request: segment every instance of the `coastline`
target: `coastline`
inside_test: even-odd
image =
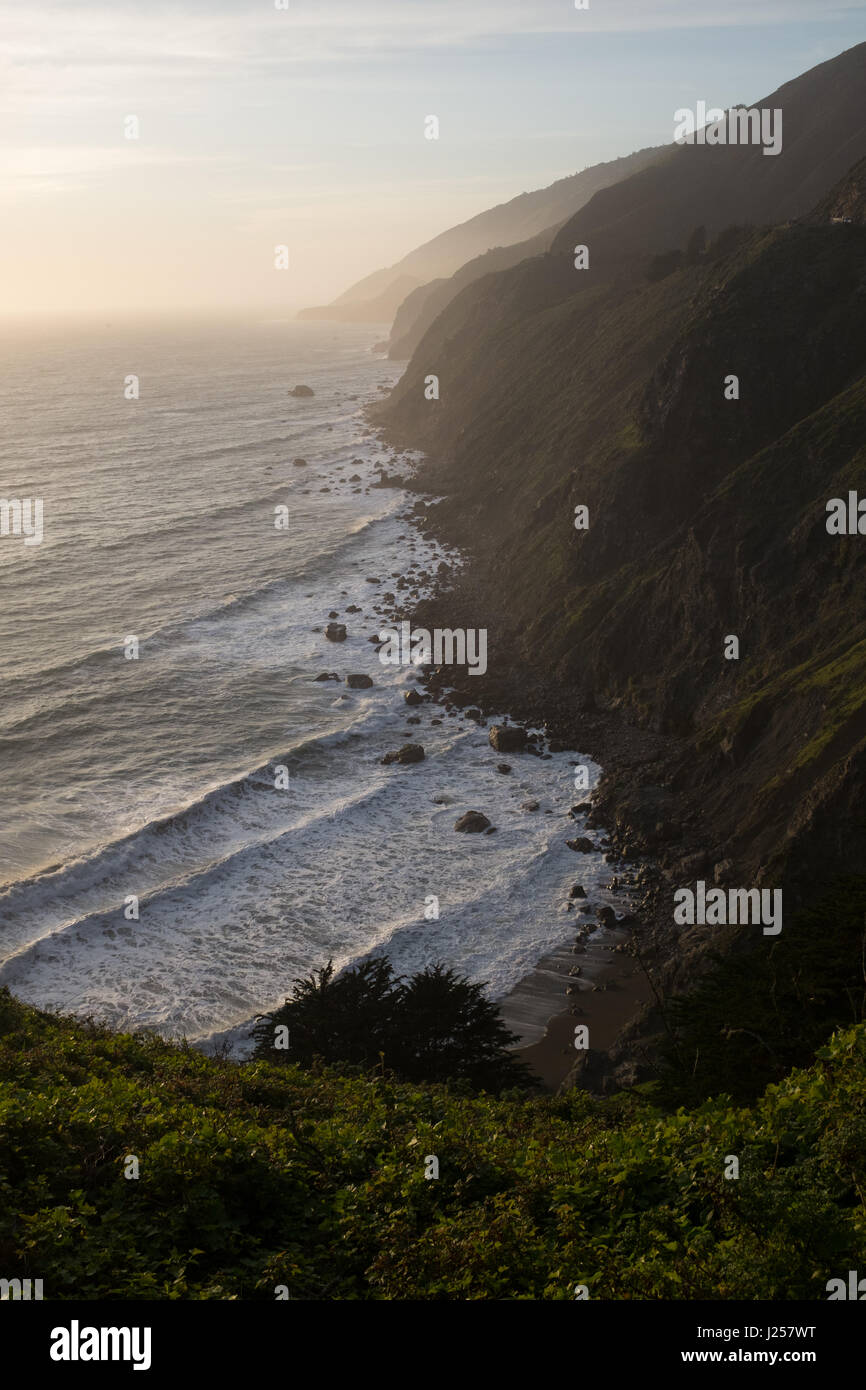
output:
[[[516,1055],[531,1068],[547,1090],[556,1091],[567,1083],[601,1078],[604,1069],[603,1058],[609,1054],[623,1029],[652,998],[651,987],[636,960],[628,951],[629,932],[623,928],[601,929],[576,957],[568,943],[540,959],[533,970],[500,1002],[500,1012],[507,1026],[515,1030],[525,1018],[544,1010],[548,1016],[542,1038],[515,1049]],[[575,1032],[577,1025],[586,1025],[588,1036],[586,1050],[576,1049]],[[577,960],[583,973],[576,980],[568,975]]]
[[[648,1079],[654,1074],[653,1050],[664,1029],[663,999],[688,987],[702,971],[703,949],[697,940],[685,948],[673,927],[669,894],[683,871],[712,873],[724,850],[706,848],[720,838],[707,825],[699,793],[682,772],[689,756],[687,739],[631,724],[615,709],[601,709],[580,690],[552,684],[514,660],[471,680],[453,667],[428,668],[421,677],[429,695],[449,708],[477,707],[484,717],[506,709],[516,724],[543,729],[550,750],[578,752],[601,766],[602,778],[590,796],[592,807],[585,823],[606,835],[601,844],[613,875],[611,883],[629,903],[622,926],[601,931],[579,957],[572,954],[574,934],[551,952],[541,953],[532,969],[498,1001],[503,1020],[519,1036],[527,1020],[536,1036],[514,1048],[550,1092],[576,1084],[597,1092],[620,1089]],[[490,610],[489,590],[479,592],[472,568],[476,558],[438,517],[423,476],[426,457],[404,476],[396,471],[382,481],[417,496],[408,518],[420,533],[465,554],[467,563],[456,573],[438,576],[434,592],[415,607],[413,620],[424,627],[488,627],[500,637],[509,632],[507,614]],[[407,463],[408,441],[393,439],[377,419],[373,425],[396,470]],[[589,1027],[589,1051],[575,1051],[574,1031],[577,1021]],[[577,981],[568,973],[576,959],[586,968]]]

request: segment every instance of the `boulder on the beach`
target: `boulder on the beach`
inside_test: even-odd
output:
[[[331,672],[322,672],[313,679],[317,682],[334,681],[340,682],[341,678],[337,673]]]
[[[586,837],[580,837],[576,839],[566,841],[567,847],[575,852],[586,853],[590,853],[594,851],[595,847],[592,842]]]
[[[397,751],[390,752],[380,761],[387,765],[395,762],[402,765],[417,763],[424,760],[425,754],[422,744],[407,743]]]
[[[597,919],[605,926],[614,926],[616,923],[616,917],[612,908],[608,906],[600,906],[597,911]]]
[[[307,460],[301,457],[293,459],[293,467],[307,467]]]
[[[422,703],[424,697],[419,693],[417,689],[412,688],[404,692],[404,700],[407,705],[416,706]]]
[[[345,625],[335,622],[329,622],[325,630],[325,635],[328,640],[335,642],[341,642],[347,639],[347,630]]]
[[[503,752],[523,751],[527,744],[527,735],[526,730],[518,726],[493,725],[489,730],[488,735],[489,743],[496,751]]]
[[[287,393],[294,397],[313,397],[315,393],[308,385],[298,384]]]
[[[469,833],[479,833],[488,829],[491,825],[489,819],[478,811],[468,811],[456,821],[454,827],[455,831]]]
[[[354,689],[362,689],[372,687],[374,683],[372,679],[368,674],[361,673],[349,674],[346,679],[347,687]]]
[[[586,898],[586,893],[584,888],[579,884],[574,884],[570,891],[570,898]]]

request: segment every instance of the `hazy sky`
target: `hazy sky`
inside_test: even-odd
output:
[[[0,315],[248,308],[275,316],[331,298],[358,278],[478,211],[594,163],[672,139],[675,108],[758,100],[782,82],[866,38],[864,4],[850,0],[590,0],[589,11],[577,11],[573,0],[286,0],[170,0],[0,0]],[[290,247],[290,270],[273,270],[273,247],[280,242]],[[440,140],[424,139],[424,118],[433,113],[440,119]],[[140,138],[126,139],[123,121],[132,114],[140,121]]]

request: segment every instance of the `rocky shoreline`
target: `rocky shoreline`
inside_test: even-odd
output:
[[[502,1017],[515,1030],[526,1010],[547,1010],[545,1037],[518,1050],[549,1090],[579,1085],[603,1094],[653,1078],[657,1045],[666,1034],[665,1000],[690,988],[708,966],[707,947],[723,951],[735,947],[736,932],[717,928],[678,929],[673,923],[673,889],[699,874],[716,881],[728,871],[724,833],[707,823],[698,787],[690,779],[690,746],[687,739],[636,726],[616,710],[598,710],[580,688],[546,681],[524,661],[501,660],[496,639],[508,633],[507,613],[491,611],[489,586],[476,586],[471,554],[464,569],[438,573],[431,596],[418,600],[411,614],[414,624],[428,628],[488,627],[492,635],[490,670],[481,676],[454,666],[426,668],[419,678],[428,695],[447,709],[476,710],[482,719],[506,708],[517,725],[540,728],[548,747],[556,751],[574,750],[600,764],[604,773],[592,796],[586,825],[607,832],[600,844],[612,869],[611,886],[631,903],[622,926],[602,933],[590,949],[579,937],[542,958],[501,1002]],[[410,507],[411,521],[423,533],[452,548],[466,542],[449,534],[425,498]],[[408,460],[393,452],[391,473],[383,485],[423,492],[423,476],[416,479]],[[576,1021],[590,1028],[590,1048],[577,1054],[573,1043]],[[587,950],[586,974],[574,979],[575,950]]]

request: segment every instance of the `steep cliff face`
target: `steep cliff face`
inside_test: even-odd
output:
[[[861,164],[801,223],[726,233],[657,278],[650,254],[626,254],[623,238],[582,275],[557,251],[468,287],[430,328],[382,416],[390,431],[431,451],[424,484],[444,495],[436,521],[477,556],[467,581],[477,625],[489,620],[509,662],[549,672],[576,703],[608,708],[684,740],[682,765],[670,768],[671,784],[699,794],[718,841],[747,875],[781,875],[805,897],[815,876],[866,868],[866,536],[829,534],[826,503],[866,484],[866,228],[833,221],[828,208],[861,206]],[[425,399],[424,380],[439,376],[440,400]],[[588,507],[588,528],[574,529],[577,506]],[[729,637],[738,638],[739,658],[725,659]]]
[[[551,227],[535,237],[512,246],[494,248],[468,262],[449,278],[438,279],[416,289],[403,300],[394,319],[391,332],[388,355],[393,360],[409,359],[427,330],[464,287],[485,276],[513,266],[524,260],[546,252],[559,228]]]

